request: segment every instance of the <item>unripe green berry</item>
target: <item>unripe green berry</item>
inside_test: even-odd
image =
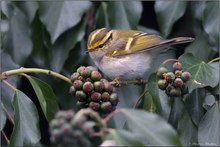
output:
[[[82,129],[85,133],[86,134],[90,136],[92,136],[94,134],[95,130],[93,129],[96,125],[97,124],[93,121],[89,121],[85,122],[82,126]]]
[[[65,115],[65,111],[59,111],[55,114],[55,118],[58,119],[65,119],[66,113]]]
[[[101,100],[101,94],[98,92],[93,92],[91,96],[91,100],[95,102],[97,102]]]
[[[164,67],[160,67],[157,72],[157,77],[162,79],[164,74],[168,72],[167,68]]]
[[[177,97],[181,95],[181,89],[179,88],[172,88],[170,91],[170,96],[173,97]]]
[[[64,124],[61,128],[62,134],[65,135],[70,134],[72,130],[72,129],[71,125],[66,123],[67,124]]]
[[[76,72],[72,74],[70,78],[72,82],[73,82],[78,79],[78,77],[81,75],[77,72]]]
[[[81,75],[80,77],[79,75],[78,80],[84,81],[84,79]]]
[[[100,109],[100,104],[96,102],[90,102],[89,105],[90,108],[96,111]]]
[[[105,101],[103,102],[108,101],[109,101],[110,96],[108,92],[103,92],[101,96],[102,101]]]
[[[92,66],[88,66],[86,67],[92,71],[90,72],[94,71],[98,71],[98,69]]]
[[[86,68],[82,68],[80,72],[80,75],[84,78],[85,78],[89,77],[92,71],[88,68],[84,67]]]
[[[69,93],[72,95],[74,95],[76,91],[75,87],[73,86],[71,86],[69,90]]]
[[[182,71],[180,70],[176,70],[175,73],[176,78],[177,77],[181,77]]]
[[[114,89],[113,85],[111,83],[107,82],[105,82],[104,85],[104,91],[109,92],[107,93],[112,93]]]
[[[108,101],[106,102],[102,102],[101,105],[101,110],[105,112],[108,112],[112,110],[112,104]]]
[[[188,72],[183,72],[181,76],[181,77],[183,81],[187,81],[191,78],[191,74]]]
[[[169,83],[173,82],[175,78],[175,76],[173,72],[169,72],[165,74],[164,75],[165,80]]]
[[[93,84],[90,82],[85,82],[83,85],[83,91],[87,93],[89,93],[93,92],[94,88]]]
[[[101,73],[97,71],[92,71],[91,75],[91,79],[94,81],[99,81],[102,77]]]
[[[82,69],[86,68],[84,67],[86,66],[80,66],[77,70],[78,73],[80,73]]]
[[[158,80],[158,86],[161,90],[165,90],[168,85],[168,83],[165,79],[162,79]]]
[[[102,82],[104,83],[109,81],[108,80],[103,78],[99,80]]]
[[[81,90],[77,90],[79,91],[76,91],[76,96],[77,100],[81,102],[85,102],[87,98],[87,96],[85,92]]]
[[[183,82],[181,78],[177,78],[173,81],[175,82],[173,83],[175,87],[182,88]]]
[[[94,90],[97,92],[102,92],[104,88],[104,83],[100,81],[96,81],[95,83],[94,81]]]
[[[77,101],[76,104],[77,109],[80,109],[88,107],[85,105],[88,103],[84,102]]]
[[[82,89],[83,83],[81,80],[76,80],[73,82],[73,86],[74,86],[76,90],[78,90]]]
[[[70,125],[71,123],[72,127],[78,128],[82,127],[80,126],[87,121],[87,118],[86,117],[82,115],[82,116],[75,115],[75,117],[71,120]]]
[[[82,140],[83,136],[84,138],[84,133],[80,130],[75,130],[73,133],[74,138],[76,138],[78,140]]]
[[[110,96],[110,98],[109,98],[112,105],[115,106],[117,105],[119,100],[118,101],[118,97],[116,93],[112,93]]]
[[[173,65],[174,70],[182,70],[182,66],[180,62],[175,62]]]

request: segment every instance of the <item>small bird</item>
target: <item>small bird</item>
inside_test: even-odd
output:
[[[179,37],[171,39],[165,39],[157,35],[144,33],[144,32],[133,30],[113,30],[106,28],[102,28],[94,31],[90,34],[88,40],[87,45],[89,54],[92,59],[98,68],[107,76],[111,79],[119,78],[121,80],[127,80],[142,79],[147,72],[151,70],[152,64],[154,62],[154,58],[165,51],[172,45],[180,44],[183,43],[192,42],[194,39],[190,37]]]

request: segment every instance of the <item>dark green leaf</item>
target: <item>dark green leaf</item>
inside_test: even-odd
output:
[[[1,101],[0,106],[0,129],[1,131],[4,127],[6,123],[6,118],[7,120],[6,115],[3,109],[4,106],[3,105]],[[1,94],[1,93],[0,92],[0,94]]]
[[[85,33],[85,24],[83,21],[76,26],[62,35],[55,43],[51,48],[50,52],[51,56],[50,63],[51,69],[59,73],[63,66],[65,61],[66,61],[69,56],[69,53],[70,51],[76,44],[78,42],[82,39]]]
[[[196,57],[206,62],[210,60],[216,53],[216,52],[212,50],[206,38],[201,34],[202,35],[198,35],[192,43],[188,46],[187,47],[185,50],[186,53],[191,53]]]
[[[185,101],[185,105],[193,122],[198,126],[198,125],[200,121],[202,116],[204,115],[203,102],[205,98],[205,89],[203,88],[198,88],[200,89],[196,89],[191,92],[193,93],[191,93],[186,97]]]
[[[206,7],[206,1],[195,1],[193,2],[194,1],[190,2],[191,9],[193,13],[192,14],[196,19],[201,20],[203,19],[204,15],[203,16],[204,12],[204,11]]]
[[[40,141],[40,137],[39,122],[38,113],[36,108],[33,102],[22,92],[18,90],[16,90],[15,93],[13,100],[13,106],[15,111],[14,122],[15,122],[12,134],[11,135],[10,142],[9,146],[33,146],[39,142]]]
[[[29,21],[30,24],[33,20],[35,15],[38,8],[38,3],[35,1],[21,1],[17,2],[18,1],[14,2],[16,6],[18,6],[23,12],[27,17]]]
[[[131,132],[124,130],[112,130],[106,138],[108,140],[114,140],[116,146],[137,146],[141,147],[139,146],[143,146],[145,145],[141,143],[141,141],[140,137],[136,136],[138,135]]]
[[[105,27],[109,28],[109,21],[107,15],[108,17],[107,7],[107,3],[103,2],[102,2],[96,13],[96,19],[97,23],[96,24],[96,28],[101,28]]]
[[[59,109],[58,103],[57,102],[57,98],[54,93],[51,87],[46,83],[34,77],[32,77],[27,75],[24,77],[27,77],[31,84],[37,96],[44,114],[48,121],[49,121],[53,119],[55,114]]]
[[[12,56],[13,60],[20,65],[23,65],[24,63],[31,53],[32,49],[32,43],[30,37],[30,30],[29,23],[26,17],[22,11],[16,7],[15,6],[12,14],[13,14],[10,19],[10,29],[7,35],[5,46],[3,46]]]
[[[109,1],[107,7],[107,13],[109,22],[109,26],[110,28],[119,29],[137,29],[137,25],[139,21],[142,11],[142,5],[140,1],[128,1],[130,2],[122,1]]]
[[[160,29],[163,34],[164,37],[167,37],[170,33],[172,29],[174,23],[180,18],[184,15],[186,9],[187,3],[187,1],[156,1],[155,4],[155,9],[157,17],[157,19]]]
[[[138,28],[138,30],[145,32],[149,34],[152,34],[161,35],[158,31],[153,29],[142,26],[139,25]]]
[[[180,56],[179,60],[182,64],[184,70],[190,72],[192,77],[190,78],[193,79],[189,82],[188,83],[189,88],[189,92],[192,92],[194,89],[208,86],[214,87],[218,84],[219,80],[219,71],[217,68],[213,67],[201,60],[188,53],[189,54],[184,54],[181,56]]]
[[[198,140],[200,145],[205,146],[220,146],[220,142],[219,138],[220,134],[219,127],[220,129],[220,104],[217,100],[215,104],[216,105],[213,105],[211,109],[208,111],[207,112],[202,119],[199,125],[198,132]]]
[[[216,101],[214,96],[210,94],[211,95],[206,95],[203,103],[203,107],[207,110],[208,110],[215,104],[215,100]]]
[[[152,74],[149,78],[148,80],[148,84],[146,85],[150,95],[151,95],[155,106],[156,110],[157,113],[162,114],[162,107],[160,101],[159,95],[159,91],[158,87],[157,82],[156,74]]]
[[[43,1],[45,2],[40,2],[39,13],[40,11],[40,18],[43,23],[46,27],[51,37],[51,42],[54,43],[55,41],[62,33],[71,28],[79,23],[84,13],[90,8],[91,4],[91,2],[87,1],[57,1],[49,2]]]
[[[128,128],[133,132],[140,135],[142,138],[144,142],[148,142],[150,146],[151,145],[161,146],[163,145],[168,146],[172,146],[172,145],[176,146],[180,146],[182,144],[181,143],[174,129],[164,120],[160,117],[158,115],[141,110],[136,110],[122,109],[123,114],[124,114],[126,119],[127,119]]]
[[[220,26],[219,21],[219,1],[209,1],[211,2],[206,2],[206,7],[204,13],[203,23],[204,29],[209,36],[210,41],[214,46],[218,47],[219,45],[218,46],[219,40],[219,24]]]
[[[177,131],[178,129],[178,133],[180,137],[181,141],[184,146],[189,146],[197,143],[197,128],[192,121],[187,111],[185,109],[184,112],[179,121]]]

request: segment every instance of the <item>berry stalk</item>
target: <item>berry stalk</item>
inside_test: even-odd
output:
[[[71,80],[63,75],[60,74],[53,71],[44,69],[36,68],[26,68],[20,67],[22,68],[7,71],[3,72],[1,76],[2,76],[2,79],[7,79],[7,77],[14,75],[18,75],[24,73],[41,73],[54,76],[65,81],[70,84],[72,84]]]

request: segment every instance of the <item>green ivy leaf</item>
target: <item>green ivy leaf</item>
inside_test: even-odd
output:
[[[219,31],[216,30],[219,30],[219,1],[209,1],[211,2],[206,2],[206,7],[204,12],[203,23],[204,31],[205,29],[206,33],[208,33],[210,41],[214,46],[218,47],[219,45],[218,46],[219,40]]]
[[[69,56],[69,52],[75,47],[76,43],[83,39],[83,37],[85,33],[85,24],[83,20],[80,23],[68,31],[61,35],[61,37],[56,40],[55,44],[51,47],[50,52],[50,65],[51,69],[57,72],[60,72],[62,68],[63,67],[65,62],[68,58]]]
[[[220,129],[220,104],[217,100],[216,102],[212,107],[210,110],[208,110],[204,116],[199,124],[198,131],[198,141],[200,145],[205,146],[220,146],[220,142],[219,138],[220,134],[219,127]]]
[[[114,130],[110,131],[110,132],[106,138],[106,140],[114,140],[116,146],[138,146],[140,147],[145,145],[141,143],[141,141],[140,137],[136,136],[138,135],[125,130]]]
[[[62,33],[78,24],[82,18],[83,14],[90,8],[91,4],[91,2],[87,1],[55,1],[51,2],[39,2],[40,5],[39,10],[40,14],[40,18],[43,23],[46,27],[51,37],[51,42],[54,43],[55,41]]]
[[[30,24],[32,22],[38,9],[38,3],[35,1],[15,1],[15,3],[14,1],[15,5],[19,7],[27,17]]]
[[[213,51],[210,46],[207,40],[204,36],[204,35],[200,34],[202,35],[198,35],[192,43],[185,49],[185,53],[191,53],[198,58],[206,62],[208,62],[211,58],[212,60],[213,56],[218,52]]]
[[[197,143],[197,128],[192,121],[187,111],[185,109],[179,121],[177,129],[178,133],[178,134],[180,137],[181,141],[184,146],[189,146],[194,144]]]
[[[206,7],[206,1],[191,1],[190,4],[191,11],[194,12],[192,14],[196,19],[201,20],[203,19],[204,15],[203,16],[204,12],[204,11]]]
[[[38,113],[36,108],[33,102],[22,92],[18,90],[16,90],[15,93],[13,100],[13,106],[15,111],[14,120],[14,126],[13,131],[11,135],[10,142],[9,146],[33,146],[37,144],[40,140],[40,136],[39,123]]]
[[[216,68],[195,57],[191,54],[187,53],[189,54],[184,54],[181,56],[180,56],[179,60],[182,64],[184,71],[186,71],[190,72],[192,77],[190,78],[193,79],[189,82],[188,83],[189,88],[189,92],[192,92],[194,89],[209,86],[214,87],[218,84],[219,80],[219,70]]]
[[[185,98],[185,105],[193,122],[194,122],[197,127],[199,123],[201,119],[201,118],[204,114],[203,104],[205,97],[205,89],[203,88],[199,88],[194,90]]]
[[[32,42],[30,38],[30,28],[29,23],[26,17],[22,11],[15,6],[14,7],[13,12],[11,17],[10,18],[10,29],[8,33],[7,34],[5,42],[5,46],[3,46],[12,57],[14,61],[15,62],[21,66],[25,63],[26,59],[28,58],[32,51]]]
[[[167,37],[170,33],[172,29],[174,23],[180,18],[184,15],[186,9],[187,3],[187,1],[156,1],[155,4],[155,11],[157,16],[157,20],[161,31],[164,37]]]
[[[128,126],[129,130],[131,130],[133,133],[140,134],[141,137],[143,142],[148,142],[149,144],[147,145],[163,146],[161,145],[170,146],[179,146],[182,144],[181,143],[174,129],[164,120],[160,117],[158,115],[141,110],[136,110],[122,109],[122,112],[127,120],[126,122]]]
[[[54,93],[51,87],[46,83],[37,78],[26,75],[25,76],[30,82],[37,96],[44,114],[48,121],[52,120],[53,119],[55,114],[59,109],[59,108],[56,95]]]
[[[109,21],[109,26],[110,28],[119,29],[137,29],[137,25],[139,21],[142,11],[142,6],[141,2],[137,1],[132,1],[128,2],[124,1],[109,1],[107,7],[107,17]]]

